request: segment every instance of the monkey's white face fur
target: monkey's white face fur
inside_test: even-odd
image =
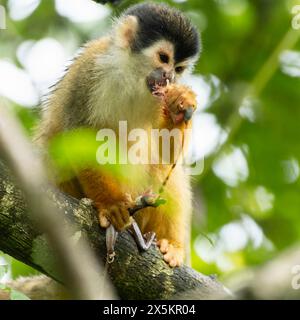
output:
[[[119,120],[127,120],[129,128],[132,122],[137,127],[145,127],[151,120],[153,126],[153,115],[160,114],[157,112],[158,104],[156,99],[152,94],[151,89],[147,80],[153,71],[158,70],[167,74],[170,81],[177,81],[185,72],[189,72],[194,62],[192,59],[176,64],[174,57],[175,52],[174,45],[169,41],[162,39],[155,42],[150,46],[137,53],[131,50],[130,44],[138,26],[136,18],[132,16],[128,16],[116,24],[112,37],[112,45],[103,55],[103,53],[96,57],[94,77],[98,77],[89,102],[92,105],[99,105],[99,107],[91,107],[90,123],[102,125],[106,123],[105,114],[111,114],[110,110],[115,110],[115,126]],[[109,124],[114,123],[113,119],[109,119]]]

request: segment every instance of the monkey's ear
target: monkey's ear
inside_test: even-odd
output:
[[[128,49],[131,45],[134,40],[137,30],[138,26],[138,21],[136,17],[134,16],[129,16],[131,15],[120,18],[122,19],[117,22],[116,28],[116,32],[115,37],[116,45],[124,49]]]

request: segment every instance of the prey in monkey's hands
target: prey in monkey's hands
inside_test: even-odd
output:
[[[166,5],[149,3],[144,3],[130,7],[116,20],[110,33],[105,37],[89,42],[71,65],[65,75],[55,86],[44,107],[43,116],[36,138],[37,144],[46,150],[52,139],[59,134],[84,127],[98,130],[106,128],[111,129],[118,135],[120,121],[127,121],[128,130],[140,128],[149,133],[153,129],[178,129],[183,131],[191,126],[191,118],[196,106],[195,95],[191,89],[179,83],[181,78],[191,70],[199,55],[199,36],[194,26],[181,12]],[[54,170],[55,183],[64,191],[78,198],[86,197],[91,199],[98,212],[100,225],[105,229],[112,225],[116,231],[122,231],[132,224],[132,218],[129,209],[135,205],[132,199],[136,199],[151,186],[152,190],[158,191],[163,184],[165,204],[156,207],[148,206],[142,208],[133,215],[141,234],[148,235],[155,231],[158,246],[168,264],[172,267],[182,264],[189,249],[189,232],[191,213],[191,195],[189,178],[182,167],[176,164],[178,156],[170,149],[171,161],[136,165],[138,175],[126,175],[126,182],[112,172],[105,170],[105,165],[94,167],[72,167],[74,174],[66,179],[58,169]],[[187,149],[189,138],[182,135],[183,147]],[[164,160],[159,146],[158,159]]]
[[[185,86],[176,84],[171,84],[164,87],[157,86],[153,94],[161,98],[163,103],[163,110],[164,114],[167,118],[170,117],[174,124],[179,124],[183,122],[183,121],[187,122],[187,121],[191,120],[194,111],[195,111],[196,107],[195,103],[196,99],[195,94],[191,89]]]

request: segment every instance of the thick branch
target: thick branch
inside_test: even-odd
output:
[[[109,273],[120,297],[124,299],[167,299],[177,295],[181,295],[192,290],[195,298],[206,299],[211,297],[226,296],[223,286],[213,279],[203,275],[185,266],[178,268],[172,269],[167,266],[158,250],[153,246],[146,252],[139,252],[133,239],[128,232],[122,232],[119,237],[116,246],[116,258],[109,269]],[[54,260],[54,256],[45,236],[41,234],[30,220],[27,207],[21,191],[16,187],[4,165],[0,162],[0,249],[19,260],[30,265],[58,281],[62,281]],[[105,232],[99,228],[98,222],[93,208],[87,206],[83,203],[76,200],[57,191],[48,192],[56,206],[65,211],[65,218],[71,220],[78,229],[74,235],[74,239],[87,238],[92,247],[100,258],[104,261],[106,252],[105,241]]]

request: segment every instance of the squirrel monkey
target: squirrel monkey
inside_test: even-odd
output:
[[[55,86],[45,106],[41,123],[36,136],[37,144],[46,149],[51,139],[60,133],[82,127],[86,127],[95,129],[108,128],[118,131],[119,120],[127,121],[128,129],[141,128],[146,130],[153,129],[170,129],[177,128],[181,130],[192,123],[184,121],[184,109],[196,107],[195,94],[188,87],[176,83],[181,76],[189,71],[198,58],[199,52],[199,34],[189,20],[180,11],[163,4],[144,3],[130,7],[115,21],[111,32],[105,37],[89,42],[71,65],[65,75]],[[85,197],[92,199],[98,212],[100,225],[106,229],[111,223],[119,232],[130,225],[131,219],[128,210],[131,200],[139,196],[150,186],[158,190],[172,166],[171,164],[148,164],[142,165],[141,177],[143,182],[135,182],[136,176],[128,176],[126,182],[104,170],[100,165],[96,168],[86,168],[76,171],[75,177],[67,181],[56,182],[62,190],[78,198]],[[166,203],[156,208],[144,208],[134,216],[143,234],[155,231],[158,246],[168,264],[172,267],[178,266],[184,261],[186,241],[191,214],[191,195],[189,179],[181,166],[176,165],[165,188]]]

